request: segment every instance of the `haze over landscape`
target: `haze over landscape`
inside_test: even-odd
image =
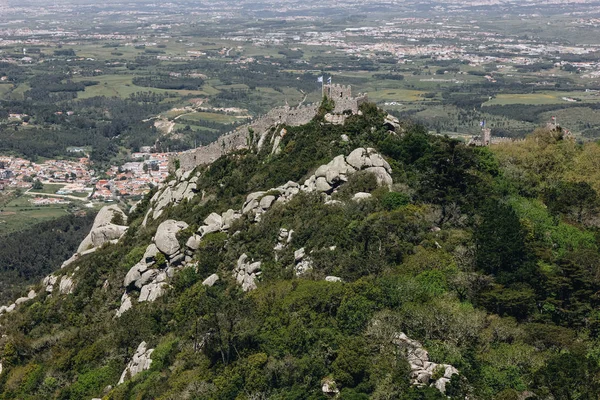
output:
[[[172,1],[0,0],[0,400],[232,399],[237,400],[599,399],[600,383],[600,1],[536,0],[411,1],[307,0]]]

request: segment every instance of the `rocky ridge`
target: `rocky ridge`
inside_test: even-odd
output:
[[[429,361],[429,354],[418,341],[412,339],[402,332],[397,334],[393,341],[399,348],[403,350],[411,368],[411,374],[412,384],[418,386],[430,386],[434,387],[444,394],[446,390],[446,386],[450,381],[453,375],[459,374],[459,371],[451,365],[447,364],[439,364]]]
[[[321,166],[302,183],[290,181],[278,187],[248,194],[240,210],[230,209],[220,214],[214,213],[209,214],[198,229],[181,244],[178,233],[190,227],[185,222],[168,219],[159,224],[151,243],[147,247],[140,261],[133,266],[123,278],[121,304],[115,314],[117,318],[134,307],[134,302],[152,302],[161,297],[169,286],[169,281],[180,268],[193,266],[192,257],[206,235],[218,232],[228,233],[234,221],[245,215],[253,221],[259,222],[262,215],[276,204],[289,202],[298,192],[319,193],[326,204],[333,205],[340,203],[331,197],[348,179],[350,175],[360,171],[374,174],[379,185],[389,186],[393,184],[390,165],[372,148],[357,148],[347,156],[339,155],[327,164]],[[458,372],[452,365],[430,363],[427,351],[417,342],[400,333],[393,342],[404,351],[411,367],[411,378],[414,385],[429,385],[443,392],[451,377]],[[79,251],[63,264],[63,268],[88,253],[108,242],[116,243],[126,231],[128,227],[112,223],[115,214],[126,220],[124,214],[117,206],[107,206],[100,211],[90,233],[79,247]],[[163,185],[150,201],[151,207],[144,217],[144,222],[160,217],[167,206],[177,205],[185,199],[190,199],[197,195],[196,184],[198,177],[191,172],[178,171],[175,179]],[[246,254],[242,254],[232,270],[232,275],[244,291],[256,289],[261,273],[261,261],[250,260]],[[153,349],[148,349],[146,342],[141,342],[118,383],[150,368]],[[77,267],[71,274],[53,274],[43,280],[43,290],[53,294],[57,287],[60,294],[65,295],[73,292],[76,282]],[[295,269],[296,275],[301,276],[312,268],[311,259],[304,247],[294,251]],[[277,253],[289,245],[294,232],[282,227],[273,250]],[[19,305],[36,297],[37,293],[32,289],[26,297],[21,298],[8,307],[0,307],[0,314],[13,311]],[[323,393],[336,394],[335,382],[329,381],[323,384]],[[204,286],[213,286],[219,279],[218,274],[212,274],[203,281]],[[369,193],[357,193],[352,200],[363,201],[370,197]],[[339,277],[327,276],[326,282],[343,282]]]
[[[372,148],[357,148],[347,156],[339,155],[327,164],[321,166],[302,184],[291,181],[278,187],[248,194],[240,210],[230,209],[220,214],[212,213],[206,217],[196,233],[188,238],[183,249],[177,237],[178,232],[189,227],[182,221],[166,220],[159,225],[154,238],[145,255],[126,275],[123,284],[126,290],[123,295],[121,307],[117,311],[117,317],[132,307],[131,295],[133,291],[140,290],[138,301],[153,301],[162,295],[175,269],[187,265],[191,262],[194,251],[198,249],[204,236],[211,233],[228,232],[232,223],[243,215],[249,215],[255,222],[259,222],[263,214],[276,204],[289,202],[294,196],[301,192],[310,193],[314,192],[321,193],[326,204],[337,204],[331,197],[338,187],[348,181],[349,176],[359,171],[364,171],[375,175],[379,184],[389,186],[393,184],[390,164]],[[143,225],[162,215],[166,207],[176,205],[185,199],[196,195],[198,176],[188,172],[176,171],[176,178],[163,185],[150,201],[150,207],[144,218]],[[232,273],[245,292],[256,288],[256,282],[260,276],[260,261],[247,263],[247,257],[244,253],[239,259]],[[300,275],[311,269],[311,260],[303,254],[296,256],[296,274]],[[158,268],[153,267],[153,258],[148,256],[156,248],[164,257],[167,263]],[[274,250],[277,251],[290,241],[292,232],[288,232],[282,227],[280,242]]]

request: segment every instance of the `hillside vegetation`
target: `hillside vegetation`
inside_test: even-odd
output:
[[[233,153],[195,171],[197,195],[165,208],[159,219],[143,224],[154,191],[128,216],[129,229],[116,245],[106,245],[59,271],[74,277],[74,292],[63,295],[36,287],[40,295],[0,319],[1,399],[289,399],[460,399],[517,399],[531,397],[546,399],[595,399],[600,390],[600,295],[600,257],[598,249],[598,144],[577,145],[553,131],[537,131],[524,142],[489,148],[468,147],[447,137],[428,135],[423,128],[405,123],[402,133],[389,133],[384,126],[384,113],[371,104],[361,106],[362,116],[350,116],[342,127],[323,123],[320,117],[302,127],[287,127],[277,155],[264,148]],[[326,204],[322,194],[300,192],[287,202],[277,202],[257,220],[246,212],[225,232],[206,233],[191,257],[196,267],[181,268],[169,281],[170,288],[154,302],[137,302],[117,319],[115,312],[121,306],[124,276],[142,258],[160,223],[171,218],[188,224],[177,236],[183,244],[211,213],[241,209],[249,192],[265,191],[289,181],[304,182],[318,167],[359,147],[373,148],[392,165],[393,186],[379,186],[373,175],[361,172],[351,175]],[[445,395],[434,387],[414,385],[410,364],[395,340],[401,332],[423,344],[431,362],[451,365],[458,370],[445,387]],[[242,254],[262,264],[256,290],[244,292],[232,274]],[[116,384],[142,341],[153,349],[149,368]],[[303,247],[312,264],[306,272],[297,274],[297,251]],[[282,228],[295,234],[276,251]],[[202,284],[214,272],[221,278],[213,286]],[[358,201],[352,198],[359,191],[373,195]],[[156,264],[168,261],[159,253]],[[436,368],[431,379],[442,377]]]

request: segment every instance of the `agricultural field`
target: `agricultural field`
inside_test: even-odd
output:
[[[494,98],[484,103],[483,106],[495,105],[518,104],[536,105],[545,104],[554,104],[585,103],[591,103],[600,102],[600,98],[597,93],[577,92],[535,92],[537,93],[525,94],[499,94]]]
[[[12,90],[13,86],[12,84],[0,84],[0,98],[3,98]]]
[[[12,200],[4,205],[0,205],[0,233],[5,234],[19,231],[41,222],[51,220],[69,214],[69,205],[61,205],[35,206],[29,201],[31,197],[22,195]]]

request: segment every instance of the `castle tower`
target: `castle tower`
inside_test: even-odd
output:
[[[482,128],[481,143],[483,146],[487,146],[491,144],[491,129],[487,128]]]
[[[323,94],[328,98],[334,101],[334,102],[341,99],[352,99],[351,85],[346,86],[337,84],[323,84]]]

